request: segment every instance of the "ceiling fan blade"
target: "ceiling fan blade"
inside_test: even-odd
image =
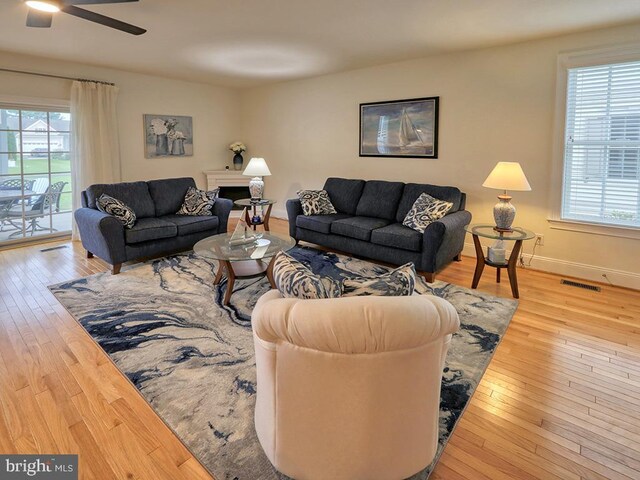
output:
[[[140,0],[63,0],[62,3],[64,5],[94,5],[105,4],[126,3],[137,2]]]
[[[66,6],[62,7],[61,11],[74,16],[90,21],[134,35],[139,35],[143,34],[147,31],[141,28],[103,15],[71,5]]]
[[[51,27],[53,15],[50,13],[43,12],[31,9],[29,9],[27,17],[26,24],[29,27],[43,28],[47,28]]]

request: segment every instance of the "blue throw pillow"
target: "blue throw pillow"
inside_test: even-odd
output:
[[[413,294],[415,289],[415,268],[413,263],[407,263],[385,274],[379,275],[375,277],[354,277],[344,279],[342,284],[343,288],[342,296],[346,297],[353,296],[409,296]]]
[[[106,194],[102,194],[98,199],[96,203],[98,210],[113,216],[122,222],[125,228],[131,229],[135,225],[136,219],[136,215],[134,211],[123,202]]]
[[[315,299],[336,298],[341,296],[341,284],[329,277],[320,276],[315,274],[303,264],[294,258],[284,252],[279,252],[274,260],[273,269],[273,278],[277,288],[282,295],[286,298]]]
[[[329,197],[328,193],[324,190],[299,190],[297,194],[301,203],[304,216],[317,215],[325,215],[337,213]]]
[[[446,215],[453,206],[453,203],[437,199],[423,192],[416,200],[403,221],[403,225],[411,228],[423,234],[430,223],[438,220]]]
[[[212,216],[212,209],[218,195],[219,189],[214,190],[209,192],[192,187],[189,187],[186,194],[182,205],[176,214],[178,215],[201,216]]]

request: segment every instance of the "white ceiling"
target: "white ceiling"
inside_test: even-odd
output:
[[[21,0],[0,0],[0,50],[18,52],[216,84],[243,87],[273,81],[304,77],[418,57],[441,52],[489,46],[636,21],[640,21],[640,0],[225,0],[142,0],[138,3],[84,7],[149,29],[145,35],[136,37],[60,13],[55,17],[52,29],[25,28],[27,8]]]

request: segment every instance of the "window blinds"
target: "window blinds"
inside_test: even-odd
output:
[[[636,227],[640,227],[640,62],[630,62],[568,69],[562,212],[563,219]]]

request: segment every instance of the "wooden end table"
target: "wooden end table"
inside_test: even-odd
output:
[[[269,220],[273,204],[278,203],[274,200],[266,199],[257,200],[247,199],[239,199],[234,202],[235,205],[252,208],[251,210],[247,209],[245,219],[247,225],[252,227],[254,231],[256,230],[258,225],[263,225],[266,232],[270,232],[269,225]],[[264,214],[261,221],[257,222],[253,222],[253,217],[258,215],[257,210],[258,207],[264,207],[268,206],[266,213],[262,212]]]
[[[287,251],[295,246],[295,239],[268,233],[260,234],[260,240],[269,242],[265,251],[259,257],[255,254],[258,247],[256,242],[234,246],[229,245],[232,233],[224,233],[205,238],[195,244],[194,251],[197,255],[218,261],[218,267],[213,284],[217,285],[221,282],[224,273],[227,277],[227,285],[223,302],[224,305],[229,305],[236,278],[251,278],[263,276],[267,276],[273,288],[275,288],[271,274],[273,259],[278,252]]]
[[[497,269],[496,274],[496,282],[500,284],[501,269],[506,269],[508,273],[512,294],[514,298],[519,298],[516,269],[523,241],[535,238],[535,233],[520,227],[515,227],[510,231],[499,231],[495,229],[494,225],[484,224],[473,224],[465,227],[466,231],[472,234],[475,248],[477,261],[474,275],[472,283],[472,289],[477,288],[485,266],[488,265]],[[503,262],[492,262],[486,257],[480,241],[480,237],[496,240],[511,241],[515,242],[509,258]]]

